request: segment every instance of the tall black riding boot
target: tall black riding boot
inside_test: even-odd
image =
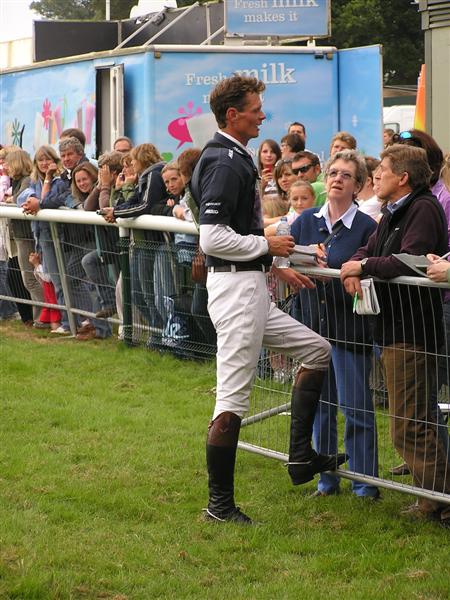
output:
[[[312,370],[302,368],[297,374],[292,393],[291,406],[291,424],[288,472],[294,485],[298,485],[312,480],[317,473],[324,471],[334,470],[340,465],[347,460],[346,454],[328,455],[317,454],[313,449],[311,441],[315,416],[321,393],[326,371]]]
[[[206,519],[221,522],[231,521],[251,524],[251,519],[241,512],[234,502],[234,473],[237,447],[241,422],[238,416],[230,412],[223,412],[211,423],[208,432],[206,448],[206,453],[209,482],[209,500],[206,515]]]

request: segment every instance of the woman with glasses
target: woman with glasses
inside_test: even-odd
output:
[[[317,281],[314,290],[300,290],[295,301],[294,317],[328,339],[332,346],[332,362],[322,389],[322,394],[314,425],[314,439],[316,452],[336,452],[338,443],[337,424],[337,406],[341,409],[345,419],[344,444],[346,453],[349,457],[349,470],[371,476],[378,476],[377,446],[375,418],[369,380],[371,362],[372,340],[367,319],[353,313],[352,299],[344,290],[339,278],[331,278],[326,281]],[[374,219],[359,211],[355,200],[366,179],[367,172],[364,160],[356,151],[347,150],[334,154],[325,166],[325,182],[328,200],[321,208],[315,207],[304,211],[293,224],[291,232],[297,244],[318,246],[329,268],[339,269],[361,245],[365,245],[376,226]],[[326,473],[321,473],[315,496],[325,496],[339,493],[339,477]],[[380,494],[375,486],[364,483],[352,482],[353,493],[359,497],[378,498]]]

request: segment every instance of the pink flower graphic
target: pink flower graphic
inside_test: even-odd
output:
[[[44,125],[45,129],[49,129],[49,122],[51,115],[52,117],[51,105],[50,101],[46,98],[43,104],[43,110],[41,114],[44,120]]]

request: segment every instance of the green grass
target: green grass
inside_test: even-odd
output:
[[[237,498],[243,509],[260,523],[258,527],[220,526],[202,522],[201,511],[207,500],[204,454],[206,427],[213,406],[214,366],[184,362],[138,349],[128,349],[114,341],[81,343],[71,340],[54,340],[39,332],[22,332],[20,324],[0,325],[1,381],[0,428],[0,599],[151,599],[155,598],[236,599],[295,599],[348,598],[443,599],[449,597],[449,532],[432,523],[414,523],[398,516],[401,508],[412,502],[409,496],[384,490],[380,503],[365,502],[352,497],[346,481],[341,496],[311,500],[314,484],[292,488],[281,463],[240,451],[237,469]]]

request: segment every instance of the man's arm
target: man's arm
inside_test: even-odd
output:
[[[441,219],[438,213],[439,207],[430,202],[419,202],[414,203],[404,228],[399,253],[405,253],[413,255],[424,255],[436,249],[436,245],[442,236]],[[413,274],[412,270],[393,256],[374,257],[373,252],[375,245],[375,237],[373,233],[366,247],[359,249],[352,258],[350,262],[360,262],[361,258],[369,257],[364,267],[364,274],[382,279],[390,279],[400,276],[409,276]],[[356,265],[352,265],[351,269],[346,262],[341,271],[341,277],[358,275]]]

